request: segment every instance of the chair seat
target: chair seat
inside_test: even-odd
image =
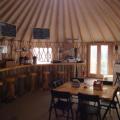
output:
[[[59,100],[59,101],[55,103],[54,107],[56,107],[56,108],[61,110],[65,110],[69,109],[70,105],[65,101]]]
[[[109,105],[111,101],[109,100],[101,100],[100,105],[102,106],[100,107],[105,107],[109,106]],[[113,101],[111,105],[111,108],[115,108],[115,107],[117,103],[116,101]]]
[[[113,96],[112,100],[101,100],[100,103],[101,108],[106,109],[105,113],[104,114],[102,119],[105,119],[106,115],[108,111],[108,110],[113,109],[115,109],[119,120],[120,120],[120,117],[119,112],[117,107],[117,103],[119,106],[119,101],[117,97],[117,92],[119,87],[117,87],[113,95]],[[117,100],[117,101],[116,102],[116,100]]]
[[[91,114],[98,114],[98,106],[88,104],[85,104],[81,105],[79,110],[80,112],[86,114],[84,113]]]
[[[100,105],[100,100],[99,96],[95,95],[93,95],[95,96],[86,94],[80,93],[78,95],[78,107],[76,113],[76,120],[78,120],[78,113],[80,113],[80,119],[84,120],[88,119],[86,120],[90,120],[89,119],[88,115],[96,115],[97,119],[99,118],[99,120],[101,120],[101,117],[100,108],[101,110]]]

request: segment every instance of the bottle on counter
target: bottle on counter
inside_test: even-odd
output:
[[[37,57],[35,56],[33,56],[33,64],[36,64],[37,62]]]

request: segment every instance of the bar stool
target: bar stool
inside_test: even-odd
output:
[[[8,99],[15,99],[16,98],[15,93],[15,86],[16,78],[14,77],[7,77],[6,79],[7,83],[7,87],[8,91],[7,95]]]
[[[27,77],[26,74],[19,74],[21,75],[17,75],[17,85],[16,90],[18,95],[23,95],[25,92],[25,88],[26,90],[25,85],[25,81]]]
[[[65,83],[66,79],[65,81],[65,75],[64,71],[58,71],[57,73],[58,79],[62,79]]]
[[[43,80],[44,78],[43,86],[43,90],[48,90],[49,89],[49,85],[51,78],[51,73],[49,71],[45,71],[44,73],[43,71]]]
[[[37,73],[31,73],[30,77],[31,75],[31,91],[34,91],[36,86]]]
[[[3,90],[2,92],[3,85],[3,82],[0,81],[0,103],[2,100],[2,94]]]
[[[37,71],[37,76],[36,87],[38,88],[42,88],[43,82],[43,75],[42,70],[40,71],[41,70]]]
[[[68,72],[62,71],[58,71],[57,74],[59,79],[63,79],[64,83],[65,82],[70,80],[70,74]]]

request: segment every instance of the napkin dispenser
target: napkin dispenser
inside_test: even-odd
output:
[[[102,90],[103,88],[103,82],[101,80],[97,80],[96,82],[95,80],[93,86],[94,90]]]
[[[72,82],[72,87],[77,88],[81,87],[80,86],[80,81],[76,79],[75,78]]]

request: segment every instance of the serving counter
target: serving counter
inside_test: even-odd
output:
[[[36,88],[41,88],[47,90],[45,89],[49,89],[49,85],[52,80],[57,79],[64,79],[62,80],[67,81],[71,80],[71,78],[75,77],[83,76],[85,75],[86,67],[85,63],[53,63],[49,64],[41,64],[23,65],[17,65],[12,67],[4,68],[0,69],[0,82],[2,82],[7,92],[4,92],[7,94],[3,96],[8,96],[13,97],[17,95],[25,93],[27,91],[32,91],[38,89]],[[76,73],[77,71],[77,75]],[[23,76],[25,77],[22,77]]]

